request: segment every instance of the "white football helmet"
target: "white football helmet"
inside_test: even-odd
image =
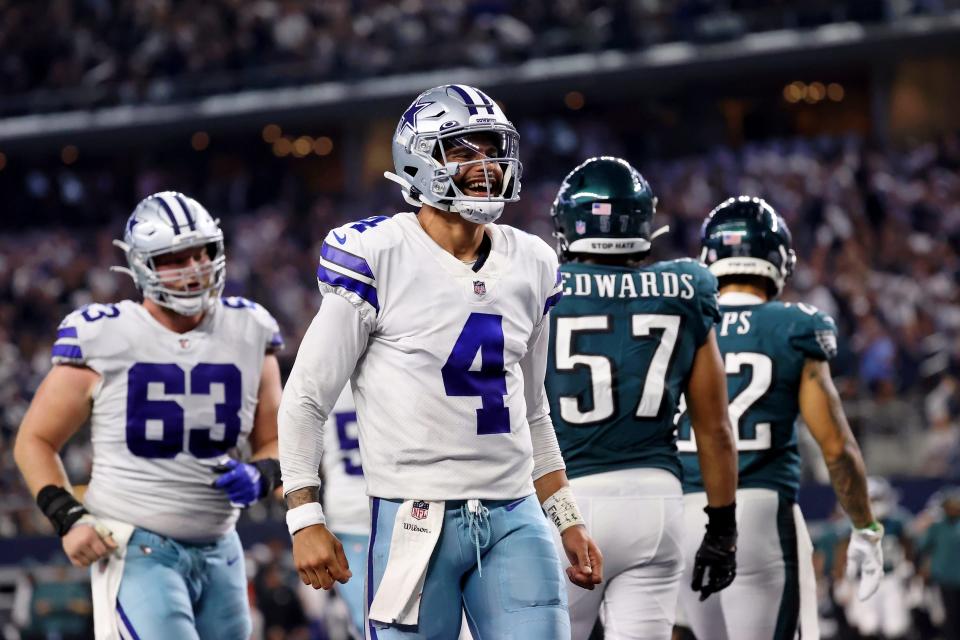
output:
[[[128,219],[123,240],[114,240],[114,244],[125,251],[128,267],[112,267],[113,270],[130,275],[145,297],[179,314],[191,316],[207,310],[219,300],[225,285],[225,257],[223,235],[218,223],[199,202],[178,192],[166,191],[151,195],[140,202]],[[211,261],[203,266],[158,271],[155,262],[157,256],[199,246],[205,246]],[[192,277],[202,285],[198,288],[187,291],[174,285]]]
[[[519,158],[519,135],[497,104],[480,90],[466,85],[452,84],[433,88],[422,93],[404,113],[400,120],[393,138],[392,150],[395,173],[385,172],[384,176],[401,186],[404,199],[413,206],[429,205],[441,210],[457,212],[466,220],[480,224],[492,223],[502,214],[504,203],[519,200],[522,167]],[[447,162],[446,150],[453,145],[473,146],[465,139],[473,134],[483,132],[491,135],[497,146],[496,156],[463,162]],[[478,164],[482,167],[486,186],[486,196],[467,196],[453,180],[458,171]],[[497,163],[503,175],[498,185],[488,168]]]

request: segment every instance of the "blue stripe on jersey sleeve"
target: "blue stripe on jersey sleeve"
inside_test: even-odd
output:
[[[273,347],[283,346],[284,342],[283,338],[280,332],[277,332],[272,335],[269,344],[272,348]]]
[[[546,315],[552,307],[553,307],[559,302],[563,295],[562,290],[548,297],[545,303],[544,308],[543,315]]]
[[[81,360],[84,358],[80,347],[76,345],[69,345],[55,344],[52,348],[51,353],[51,357],[61,357],[70,359]]]
[[[341,288],[354,293],[358,295],[368,303],[379,313],[379,308],[376,287],[365,283],[343,274],[329,270],[322,266],[318,266],[317,276],[320,281],[332,286]]]
[[[374,279],[374,275],[368,264],[363,258],[337,248],[325,242],[323,242],[321,250],[321,256],[325,259],[337,265],[345,268],[372,279]]]
[[[64,327],[57,330],[57,340],[64,338],[77,338],[78,336],[76,327]]]

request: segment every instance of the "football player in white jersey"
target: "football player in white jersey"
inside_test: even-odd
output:
[[[285,390],[279,414],[280,456],[295,563],[303,581],[321,589],[352,576],[339,541],[326,527],[318,493],[323,424],[347,378],[353,384],[367,492],[371,499],[371,530],[365,584],[368,638],[454,638],[460,628],[463,609],[474,638],[562,638],[570,635],[561,566],[541,504],[561,532],[572,582],[589,589],[602,579],[602,558],[588,535],[567,482],[543,387],[548,339],[547,313],[560,297],[556,253],[543,241],[509,226],[493,224],[507,202],[519,199],[518,135],[497,104],[485,94],[467,85],[446,85],[423,92],[403,114],[393,140],[394,174],[388,174],[419,212],[373,217],[332,230],[322,245],[318,278],[324,301],[306,333]]]
[[[53,525],[72,564],[91,567],[96,638],[182,639],[245,638],[251,631],[242,548],[234,527],[240,509],[269,494],[279,484],[276,415],[281,393],[279,367],[274,352],[283,346],[276,322],[264,308],[243,298],[221,298],[225,279],[224,237],[216,220],[196,201],[176,192],[162,192],[142,200],[128,220],[123,240],[115,243],[126,252],[127,268],[143,295],[143,301],[87,305],[68,315],[59,327],[52,351],[53,367],[41,384],[21,425],[15,447],[15,459],[39,505]],[[58,451],[86,421],[90,420],[94,470],[82,504],[73,497]],[[230,453],[249,444],[251,462],[242,462]]]

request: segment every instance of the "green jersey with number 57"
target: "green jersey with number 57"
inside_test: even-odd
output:
[[[814,307],[801,303],[763,302],[758,298],[741,294],[725,294],[720,297],[721,318],[717,326],[717,336],[727,375],[730,420],[736,437],[739,463],[739,488],[772,488],[786,498],[795,501],[799,485],[800,464],[795,423],[799,412],[798,398],[802,372],[806,359],[831,360],[836,353],[836,328],[832,319]],[[683,466],[684,493],[704,491],[689,416],[685,411],[679,416],[678,440]]]
[[[645,467],[662,468],[680,476],[673,420],[696,354],[719,317],[716,278],[698,262],[685,259],[652,264],[639,268],[569,262],[560,267],[564,296],[550,314],[551,332],[546,387],[555,428],[567,467],[567,476],[572,478],[626,468]]]

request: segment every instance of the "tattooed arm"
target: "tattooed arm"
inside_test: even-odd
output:
[[[799,393],[799,403],[801,414],[809,429],[821,448],[838,501],[857,528],[868,527],[874,520],[867,493],[866,471],[860,449],[847,422],[838,393],[833,383],[828,362],[808,359],[804,366]]]
[[[304,487],[304,488],[292,491],[285,496],[286,505],[289,510],[299,506],[310,503],[319,503],[319,487],[314,486]]]

